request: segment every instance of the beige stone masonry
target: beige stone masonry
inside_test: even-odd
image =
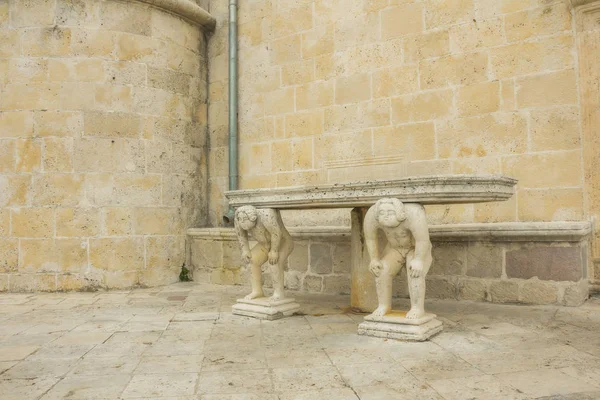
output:
[[[519,302],[537,304],[555,303],[573,306],[581,304],[587,297],[587,252],[586,239],[592,230],[589,222],[552,223],[518,223],[430,225],[434,261],[427,282],[427,297],[510,303]],[[291,256],[285,275],[286,289],[316,293],[350,294],[349,227],[290,227],[289,231],[295,242],[295,249]],[[198,228],[187,230],[190,243],[188,264],[194,267],[194,280],[223,284],[248,284],[248,271],[242,268],[235,233],[232,228]],[[408,297],[406,277],[402,275],[394,280],[394,297]],[[270,287],[269,273],[263,276],[266,287]],[[538,262],[540,255],[546,255],[542,263]],[[562,280],[547,280],[553,276]],[[507,274],[520,274],[515,277]]]
[[[0,194],[0,234],[6,262],[2,278],[8,284],[1,290],[78,290],[100,288],[123,288],[139,285],[152,286],[176,282],[185,260],[185,232],[187,228],[203,224],[207,217],[206,203],[208,110],[207,40],[216,23],[215,18],[191,0],[92,1],[40,1],[0,0]]]

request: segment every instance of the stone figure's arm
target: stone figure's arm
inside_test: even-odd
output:
[[[279,251],[282,234],[283,234],[282,229],[283,224],[278,214],[277,210],[273,209],[265,209],[263,216],[263,223],[266,229],[270,234],[270,249],[268,257],[270,265],[273,265],[277,263],[279,259]]]
[[[234,225],[237,237],[241,248],[242,254],[242,259],[245,264],[249,263],[251,259],[248,232],[240,227],[236,218]]]
[[[415,241],[414,257],[409,266],[409,272],[413,277],[417,278],[421,276],[425,265],[431,258],[432,245],[431,245],[426,215],[423,206],[414,204],[408,211],[409,227]]]
[[[366,246],[371,259],[369,269],[374,276],[379,277],[379,276],[383,267],[380,258],[378,238],[378,231],[379,227],[377,221],[377,217],[375,214],[375,206],[372,206],[366,213],[363,226]]]

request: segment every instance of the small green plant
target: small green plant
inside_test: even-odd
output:
[[[190,274],[189,275],[190,271],[186,268],[185,264],[183,264],[181,270],[179,277],[179,280],[182,282],[188,282],[192,281]]]

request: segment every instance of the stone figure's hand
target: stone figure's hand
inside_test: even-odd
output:
[[[369,271],[376,277],[379,277],[383,268],[383,266],[381,262],[377,260],[372,260],[370,263],[369,267]]]
[[[414,259],[410,262],[409,266],[409,270],[410,276],[414,278],[418,278],[421,277],[423,270],[423,262],[420,260]]]
[[[276,265],[279,260],[279,253],[276,251],[270,251],[268,255],[268,260],[271,265]]]
[[[244,264],[249,264],[251,261],[251,253],[247,251],[243,251],[242,254],[242,260]]]

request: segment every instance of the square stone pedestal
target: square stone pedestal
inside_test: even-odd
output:
[[[287,298],[276,301],[272,301],[267,296],[250,300],[242,299],[238,299],[236,304],[232,306],[232,312],[233,314],[269,320],[274,320],[293,315],[300,310],[300,305],[292,298]]]
[[[443,326],[442,322],[436,319],[436,315],[428,313],[420,319],[406,319],[406,312],[393,311],[380,318],[370,315],[364,318],[365,321],[360,324],[358,328],[358,334],[363,335],[409,341],[425,341],[442,330]]]

